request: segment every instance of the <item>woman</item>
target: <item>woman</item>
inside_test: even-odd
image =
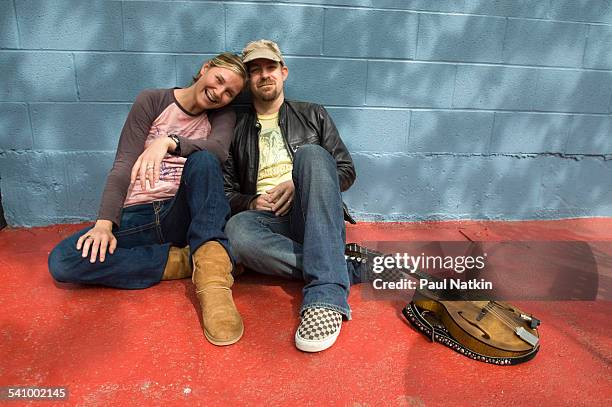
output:
[[[227,106],[244,87],[248,74],[239,57],[230,53],[223,53],[206,62],[189,88],[146,90],[136,98],[122,131],[113,167],[108,177],[96,223],[61,242],[49,255],[49,271],[58,282],[97,284],[126,289],[146,288],[162,280],[192,277],[202,310],[204,332],[208,340],[215,345],[227,345],[237,342],[243,334],[242,320],[234,304],[230,288],[233,282],[231,274],[233,263],[229,254],[229,245],[223,229],[231,211],[224,194],[220,163],[226,160],[235,122],[235,113]],[[193,276],[189,258],[193,259]]]

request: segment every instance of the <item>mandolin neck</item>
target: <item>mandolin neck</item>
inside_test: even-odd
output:
[[[348,244],[348,252],[349,254],[362,259],[365,258],[368,262],[374,257],[389,257],[382,253],[359,246],[355,244]],[[391,270],[399,271],[415,279],[423,279],[432,282],[441,281],[440,278],[427,274],[422,271],[418,270],[405,271],[401,269],[394,268]]]

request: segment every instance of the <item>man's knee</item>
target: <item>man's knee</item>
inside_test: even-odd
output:
[[[319,145],[307,145],[299,148],[295,156],[292,176],[297,185],[302,185],[314,182],[318,185],[329,185],[329,187],[334,189],[339,188],[336,165],[335,161],[329,152]]]
[[[333,169],[335,172],[335,161],[329,152],[319,145],[308,144],[300,147],[295,154],[294,163],[294,168],[316,170],[329,170]]]
[[[316,144],[307,144],[298,148],[295,154],[295,160],[302,159],[323,159],[332,158],[330,153],[321,146]]]
[[[225,232],[234,247],[234,242],[240,242],[249,234],[248,232],[252,227],[253,221],[248,210],[237,214],[231,217],[227,223],[225,227]]]
[[[233,253],[234,253],[238,260],[246,253],[252,250],[257,246],[258,238],[257,228],[258,224],[253,211],[244,211],[230,218],[225,227],[225,232],[231,244]]]

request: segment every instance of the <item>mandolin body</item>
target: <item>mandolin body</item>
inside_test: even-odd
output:
[[[501,302],[477,301],[439,301],[428,298],[418,291],[414,300],[403,310],[404,314],[411,324],[434,341],[439,342],[468,357],[493,364],[508,365],[520,363],[531,359],[539,349],[539,335],[537,329],[531,328],[529,322],[522,319],[520,315],[525,315],[521,310],[509,304]],[[531,341],[530,343],[517,334],[517,329]],[[483,308],[489,311],[483,313]]]
[[[467,357],[488,363],[500,365],[512,365],[531,360],[539,350],[539,334],[537,328],[540,323],[538,319],[505,302],[489,300],[484,300],[482,295],[473,296],[456,292],[447,292],[445,299],[429,290],[416,290],[413,299],[402,311],[407,320],[419,331],[435,342],[443,344]],[[350,259],[372,264],[375,257],[386,257],[381,253],[367,249],[356,244],[346,244],[345,255]],[[420,271],[410,271],[409,277],[424,279],[431,282],[437,281],[437,279]],[[390,282],[402,275],[400,271],[389,269],[386,277]],[[453,301],[445,300],[450,297],[458,299]]]

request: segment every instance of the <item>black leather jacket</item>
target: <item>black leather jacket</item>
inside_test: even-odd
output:
[[[306,144],[317,144],[329,151],[336,161],[341,192],[347,190],[353,183],[356,177],[355,169],[350,155],[339,135],[334,123],[324,107],[311,103],[285,100],[279,111],[279,123],[282,135],[292,160],[299,147]],[[234,139],[230,147],[228,158],[224,164],[224,188],[232,209],[232,214],[247,210],[251,201],[256,197],[256,189],[259,161],[259,153],[258,142],[261,126],[258,121],[256,113],[252,107],[250,111],[243,116],[235,126]],[[345,207],[345,219],[354,223]]]

